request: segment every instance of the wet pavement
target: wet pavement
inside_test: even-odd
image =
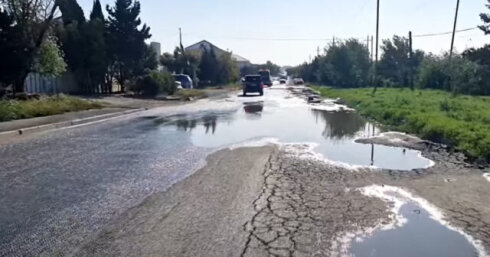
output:
[[[106,224],[149,197],[171,189],[172,185],[186,178],[205,165],[205,157],[219,149],[275,143],[289,149],[275,162],[270,162],[265,174],[272,180],[265,178],[263,188],[271,188],[262,192],[252,206],[257,212],[242,230],[249,237],[241,256],[259,256],[263,253],[289,256],[317,248],[321,256],[332,256],[336,253],[362,256],[372,252],[376,256],[392,256],[393,251],[404,249],[411,250],[409,242],[417,243],[417,256],[452,256],[441,250],[450,242],[458,256],[475,256],[475,249],[465,237],[430,218],[424,210],[407,203],[399,211],[409,221],[400,228],[377,232],[360,242],[335,242],[334,237],[355,229],[376,227],[380,220],[390,224],[389,211],[384,201],[347,189],[400,180],[390,175],[386,170],[398,170],[402,176],[418,175],[409,170],[425,168],[433,164],[418,151],[396,147],[354,143],[355,139],[379,134],[381,130],[352,111],[334,104],[310,105],[303,99],[295,97],[283,87],[275,87],[266,91],[264,96],[248,97],[231,96],[225,99],[205,100],[189,105],[156,109],[105,123],[60,130],[14,144],[0,146],[0,256],[62,256],[72,254],[102,231]],[[484,223],[480,230],[484,238],[488,228]],[[425,240],[417,241],[414,237],[423,233]],[[393,245],[385,243],[387,237],[393,238]],[[273,234],[270,241],[258,239]],[[294,248],[299,240],[304,240],[305,244]],[[425,247],[421,244],[430,240],[434,243]],[[137,224],[145,224],[143,220],[131,220]],[[260,201],[270,202],[267,206],[261,206]],[[300,159],[301,155],[309,156],[307,161]],[[414,207],[421,211],[413,216]]]
[[[195,146],[213,148],[218,148],[253,140],[276,140],[280,143],[307,143],[313,145],[314,151],[330,161],[354,167],[359,166],[373,167],[398,170],[409,170],[427,167],[431,165],[431,161],[421,156],[418,151],[401,148],[370,144],[371,145],[354,143],[354,139],[377,135],[381,129],[368,122],[355,112],[337,108],[327,108],[328,112],[322,105],[309,105],[304,100],[292,96],[283,88],[269,89],[264,97],[235,97],[231,100],[241,104],[238,110],[227,112],[210,112],[159,118],[154,121],[160,126],[162,133],[172,130],[187,132]]]
[[[478,253],[474,247],[469,243],[463,235],[442,225],[435,220],[431,218],[429,213],[425,209],[418,205],[413,203],[408,203],[401,206],[400,213],[407,221],[402,227],[379,231],[365,239],[355,240],[350,248],[353,256],[366,256],[389,257],[396,256],[401,257],[424,256],[440,256],[451,257],[472,256],[477,257]]]

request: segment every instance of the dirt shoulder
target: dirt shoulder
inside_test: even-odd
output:
[[[390,208],[385,201],[362,194],[358,189],[373,185],[393,186],[407,190],[416,196],[423,198],[442,211],[449,224],[464,231],[490,249],[490,194],[490,183],[483,178],[481,171],[464,167],[454,163],[437,162],[433,167],[423,171],[402,172],[391,170],[373,170],[367,169],[351,170],[336,166],[310,156],[301,156],[301,146],[296,145],[278,148],[270,146],[258,148],[240,148],[233,150],[224,150],[211,155],[206,166],[187,179],[175,185],[166,192],[153,195],[118,218],[100,234],[85,244],[75,255],[80,256],[283,256],[344,256],[349,253],[345,235],[351,233],[367,233],[380,224],[389,224],[393,218]]]
[[[126,212],[118,218],[100,234],[88,242],[75,256],[239,256],[247,238],[243,226],[253,214],[254,210],[252,203],[260,192],[262,188],[262,175],[266,164],[275,150],[274,146],[260,148],[244,148],[233,150],[223,150],[210,156],[205,167],[187,179],[175,185],[166,192],[152,195],[139,205]]]

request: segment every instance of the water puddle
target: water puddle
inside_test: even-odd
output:
[[[422,257],[443,256],[447,257],[478,256],[486,256],[483,247],[479,241],[475,241],[473,238],[461,231],[448,225],[440,211],[423,199],[415,197],[406,191],[395,187],[385,186],[371,186],[360,190],[366,195],[380,198],[392,206],[392,224],[385,224],[367,233],[361,233],[351,237],[349,252],[349,256],[366,256],[389,257],[393,256],[404,257],[418,256]]]
[[[306,104],[304,100],[288,95],[285,90],[268,90],[265,97],[237,97],[233,100],[240,106],[235,111],[219,112],[204,112],[174,116],[156,119],[156,123],[164,130],[173,129],[184,132],[189,133],[193,144],[200,147],[219,148],[239,143],[267,138],[273,138],[282,143],[312,143],[316,145],[314,150],[328,160],[358,166],[368,166],[388,169],[409,170],[431,166],[431,161],[422,157],[418,151],[379,145],[368,145],[355,143],[354,140],[359,137],[368,137],[380,133],[379,129],[365,120],[355,112],[326,106],[313,106]]]

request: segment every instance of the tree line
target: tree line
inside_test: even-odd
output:
[[[490,95],[490,45],[486,45],[480,48],[471,48],[450,57],[448,53],[440,55],[425,52],[421,50],[412,50],[408,38],[396,35],[391,39],[383,40],[381,47],[382,55],[376,67],[371,59],[368,46],[355,39],[351,39],[327,46],[324,54],[316,56],[312,61],[289,69],[288,73],[295,76],[299,76],[310,82],[344,88],[375,86],[392,87],[427,88],[445,90],[455,93],[479,95]],[[485,34],[490,34],[490,14],[481,14],[480,16],[484,23],[480,28]]]
[[[171,72],[187,74],[196,80],[197,78],[205,84],[214,85],[238,81],[239,71],[236,63],[229,52],[216,54],[213,49],[206,49],[200,53],[187,53],[182,45],[178,46],[172,54],[166,53],[159,57],[145,42],[151,38],[150,27],[142,23],[140,16],[141,4],[136,0],[115,0],[114,5],[105,7],[107,14],[106,18],[100,0],[95,0],[87,19],[83,10],[76,0],[39,0],[35,1],[19,0],[0,0],[0,63],[0,91],[10,87],[14,94],[24,92],[24,84],[29,73],[37,72],[47,76],[58,77],[67,72],[72,74],[81,91],[87,93],[112,93],[114,84],[119,85],[121,91],[146,92],[155,92],[155,86],[170,94],[175,90]]]

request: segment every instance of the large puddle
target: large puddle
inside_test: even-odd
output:
[[[360,144],[353,142],[356,138],[376,135],[380,132],[378,128],[368,122],[355,112],[346,110],[340,110],[334,106],[313,106],[306,104],[304,100],[295,97],[289,96],[287,90],[267,90],[265,97],[236,97],[231,100],[238,103],[239,107],[235,111],[213,112],[202,112],[191,114],[174,116],[157,119],[157,124],[161,125],[161,129],[168,130],[176,129],[189,134],[194,145],[201,147],[217,148],[264,138],[275,139],[281,143],[310,143],[315,145],[314,151],[331,161],[354,166],[366,166],[399,170],[409,170],[431,166],[431,161],[422,157],[418,151],[386,146]]]
[[[380,198],[388,203],[392,207],[393,220],[393,224],[385,224],[375,229],[369,233],[359,233],[349,242],[348,251],[350,256],[403,257],[420,256],[469,257],[486,256],[483,246],[480,241],[475,240],[470,236],[462,231],[448,225],[440,211],[425,200],[414,196],[403,189],[394,187],[374,185],[361,189],[362,193],[368,196]]]

